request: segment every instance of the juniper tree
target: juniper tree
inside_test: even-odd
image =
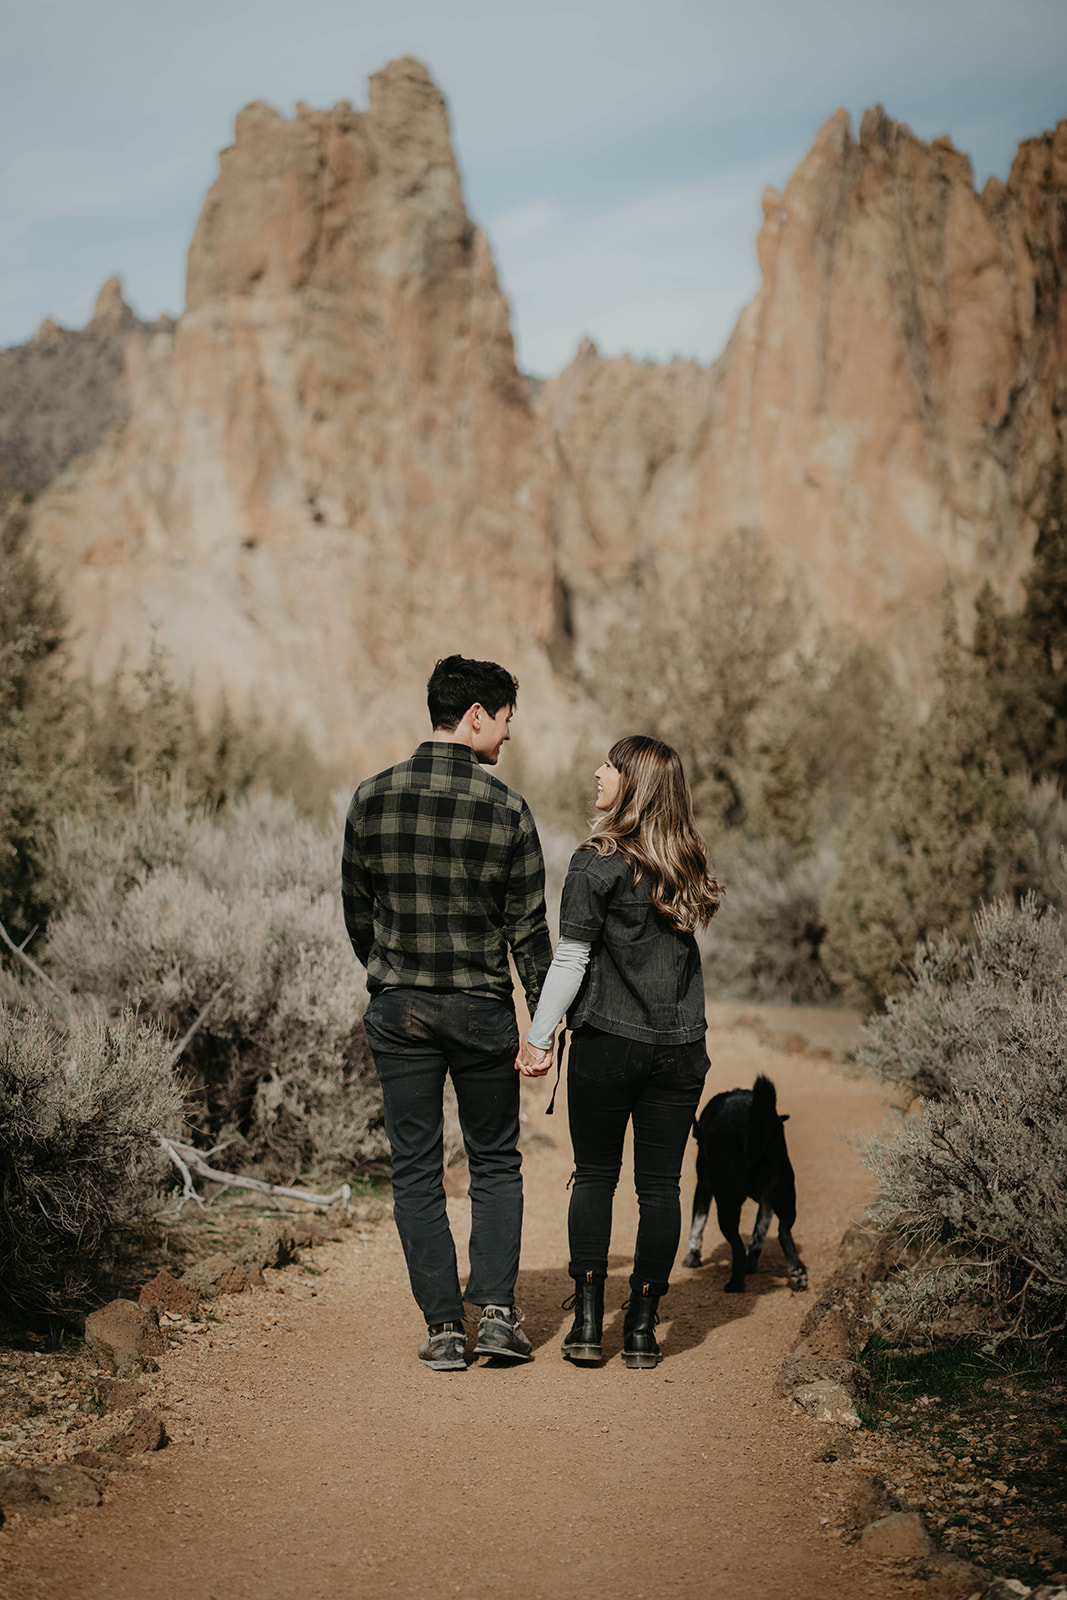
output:
[[[879,776],[871,801],[857,803],[843,834],[840,872],[822,902],[827,930],[821,955],[831,977],[853,1001],[871,1010],[907,984],[906,964],[918,943],[943,933],[964,937],[977,906],[1016,881],[1025,846],[1020,808],[991,738],[996,714],[979,672],[961,649],[953,601],[946,596],[938,689],[927,720],[918,727],[905,722],[885,728]]]
[[[1019,614],[1008,614],[987,581],[976,599],[974,652],[998,712],[993,733],[1001,759],[1008,770],[1027,770],[1036,777],[1052,776],[1062,783],[1067,781],[1067,482],[1061,457],[1053,461],[1030,568],[1025,583],[1025,602]]]

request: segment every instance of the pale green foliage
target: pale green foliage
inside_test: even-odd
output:
[[[0,1292],[28,1312],[68,1311],[85,1301],[109,1238],[130,1213],[137,1197],[139,1169],[155,1145],[155,1130],[172,1130],[179,1118],[182,1097],[169,1063],[172,1046],[160,1029],[146,1025],[127,1009],[110,1021],[90,1014],[67,1034],[30,1002],[15,1007],[0,1001]]]
[[[907,986],[906,964],[917,944],[943,933],[964,938],[978,905],[1018,882],[1027,849],[1020,798],[1008,781],[992,744],[993,712],[979,676],[962,657],[951,602],[946,607],[940,690],[924,725],[885,730],[880,777],[871,801],[857,803],[841,844],[841,870],[823,903],[827,932],[822,955],[830,975],[850,1001],[870,1009]]]
[[[329,831],[297,817],[290,803],[264,796],[238,803],[215,821],[174,801],[164,808],[145,803],[115,832],[74,822],[59,831],[59,868],[69,903],[50,931],[47,958],[52,976],[73,993],[95,996],[110,1012],[130,1004],[182,1035],[222,984],[227,985],[181,1059],[189,1092],[187,1118],[211,1138],[239,1136],[238,1153],[272,1176],[367,1167],[385,1157],[379,1092],[359,1024],[366,998],[363,976],[343,929],[339,892],[339,824]]]
[[[1067,992],[1067,950],[1062,919],[1055,909],[1041,909],[1032,895],[1018,908],[1003,900],[981,910],[975,915],[972,940],[966,943],[946,936],[917,948],[909,991],[887,1001],[885,1012],[867,1020],[857,1058],[884,1080],[902,1087],[908,1096],[948,1097],[972,1085],[991,1051],[999,1050],[1015,1028],[1018,1005],[1053,1005],[1061,992]]]
[[[945,939],[919,950],[913,989],[866,1026],[860,1059],[908,1092],[927,1095],[893,1133],[871,1142],[866,1156],[882,1188],[877,1212],[884,1226],[900,1231],[919,1254],[893,1284],[892,1304],[905,1324],[930,1332],[954,1315],[995,1338],[1047,1339],[1063,1330],[1067,1316],[1067,1121],[1063,1112],[1067,1077],[1067,945],[1061,916],[1029,897],[1020,908],[1001,902],[979,912],[972,944]]]
[[[868,1150],[868,1162],[880,1183],[879,1221],[901,1232],[921,1253],[896,1282],[895,1309],[910,1324],[927,1330],[959,1308],[997,1340],[1010,1337],[1044,1340],[1067,1328],[1067,1124],[1063,1112],[1067,1067],[1067,1007],[1059,995],[1042,1000],[1020,993],[1005,1040],[972,1063],[970,1087],[943,1101],[923,1101],[917,1115],[904,1121],[895,1139],[875,1142]]]

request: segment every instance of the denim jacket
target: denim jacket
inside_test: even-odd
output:
[[[646,880],[634,885],[632,867],[618,854],[603,859],[592,849],[578,849],[572,857],[563,892],[560,920],[560,936],[588,942],[592,948],[587,974],[567,1017],[570,1028],[584,1024],[628,1038],[663,1044],[682,1044],[702,1039],[706,1030],[703,981],[699,951],[693,934],[677,932],[653,909]]]

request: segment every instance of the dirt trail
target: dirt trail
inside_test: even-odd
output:
[[[279,1274],[273,1291],[233,1299],[226,1317],[165,1359],[164,1382],[171,1447],[151,1460],[147,1475],[118,1481],[100,1508],[21,1533],[0,1570],[0,1593],[27,1600],[352,1600],[381,1594],[427,1598],[492,1591],[532,1600],[587,1594],[622,1600],[748,1595],[767,1600],[835,1595],[883,1600],[915,1592],[903,1580],[846,1547],[823,1523],[842,1491],[841,1470],[811,1461],[821,1430],[772,1394],[773,1377],[813,1296],[790,1294],[776,1237],[745,1297],[723,1295],[727,1249],[709,1223],[703,1270],[677,1273],[659,1330],[667,1358],[655,1371],[627,1371],[617,1356],[636,1207],[624,1178],[617,1203],[603,1369],[576,1369],[559,1358],[566,1294],[565,1187],[570,1169],[565,1115],[544,1119],[547,1086],[535,1083],[527,1093],[526,1222],[520,1296],[537,1359],[520,1369],[477,1364],[464,1374],[433,1374],[414,1360],[421,1329],[391,1222],[314,1253],[323,1275]],[[797,1241],[816,1287],[832,1267],[838,1238],[867,1198],[868,1180],[846,1135],[871,1131],[882,1123],[881,1093],[823,1061],[766,1048],[749,1029],[725,1025],[739,1008],[718,1008],[709,1037],[711,1093],[768,1071],[777,1084],[800,1191]],[[468,1202],[459,1195],[449,1205],[461,1233]],[[691,1145],[683,1201],[687,1216],[693,1180]]]

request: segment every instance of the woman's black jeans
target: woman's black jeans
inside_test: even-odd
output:
[[[644,1044],[582,1025],[572,1034],[568,1065],[568,1109],[575,1168],[569,1212],[570,1272],[575,1279],[606,1276],[614,1192],[620,1175],[626,1128],[633,1121],[635,1181],[639,1204],[639,1221],[631,1286],[635,1293],[665,1295],[681,1232],[679,1175],[686,1144],[691,1130],[709,1064],[703,1040],[681,1045]]]
[[[471,1210],[470,1273],[464,1297],[476,1305],[512,1305],[519,1258],[523,1205],[519,1127],[519,1076],[514,1066],[519,1040],[513,1005],[488,996],[400,987],[371,997],[363,1022],[383,1092],[386,1128],[391,1145],[394,1216],[406,1258],[412,1291],[429,1325],[463,1318],[463,1301],[443,1182],[443,1092],[446,1075],[452,1076],[469,1165]]]

